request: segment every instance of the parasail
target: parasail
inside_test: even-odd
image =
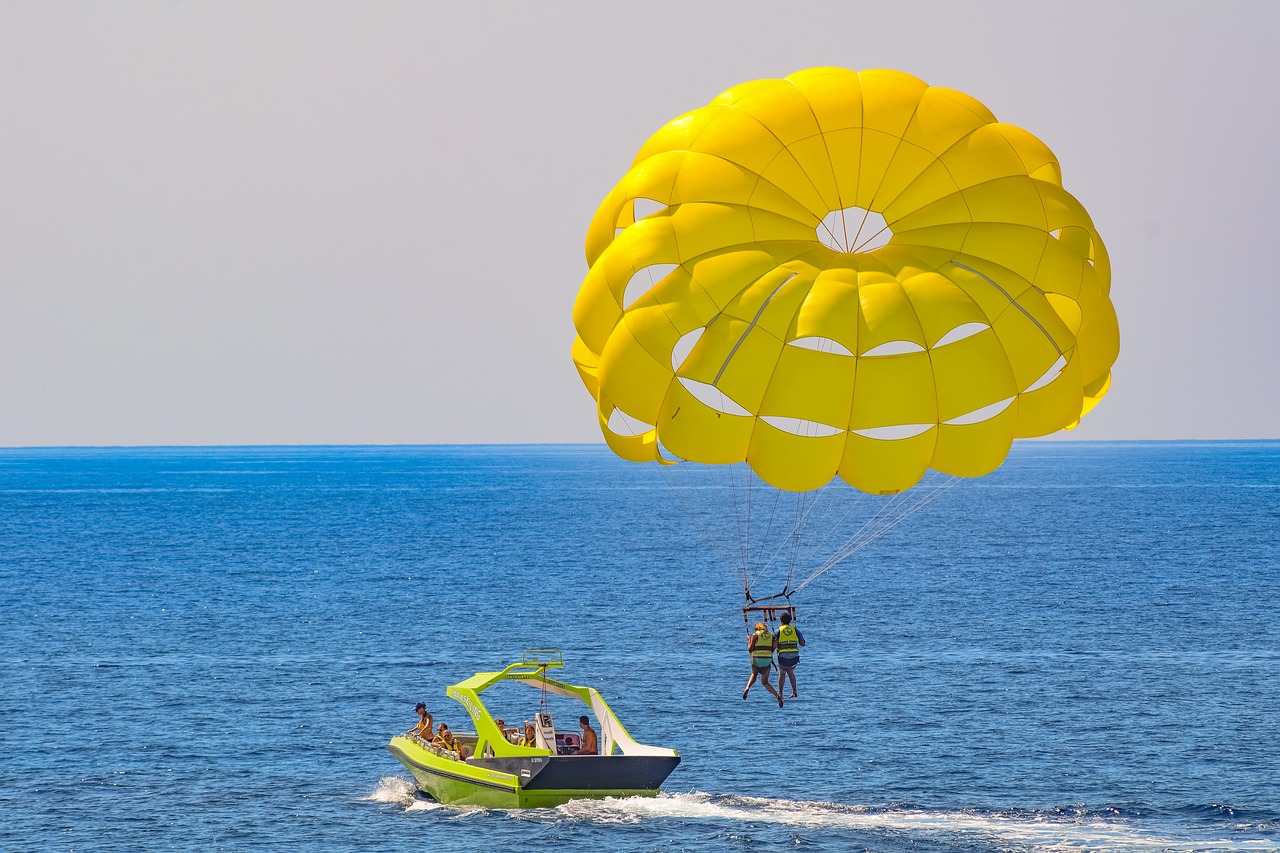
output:
[[[1106,393],[1119,342],[1106,250],[1083,206],[1063,188],[1058,160],[1041,141],[1018,127],[1000,122],[976,99],[896,71],[819,68],[733,87],[707,105],[666,123],[640,150],[630,169],[597,209],[585,241],[589,270],[574,305],[574,362],[595,400],[604,437],[617,455],[636,461],[746,462],[767,484],[794,492],[817,488],[837,476],[864,492],[891,493],[910,488],[930,469],[961,476],[985,475],[1002,463],[1014,438],[1045,435],[1072,426]]]
[[[744,83],[664,125],[640,149],[629,170],[599,205],[585,240],[589,269],[575,301],[573,359],[597,406],[598,421],[609,447],[624,460],[748,465],[770,487],[791,492],[815,491],[837,477],[863,492],[893,496],[916,485],[929,470],[961,477],[984,475],[1002,464],[1014,438],[1041,436],[1074,426],[1107,392],[1119,345],[1106,249],[1083,205],[1064,189],[1058,159],[1026,130],[1002,122],[976,99],[896,71],[813,68],[779,79]]]

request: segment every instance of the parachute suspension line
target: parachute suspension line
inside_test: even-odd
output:
[[[837,523],[828,526],[826,535],[817,546],[816,553],[823,554],[837,552],[844,549],[849,543],[859,540],[866,532],[880,524],[885,517],[891,514],[895,505],[903,500],[904,491],[894,495],[887,501],[851,535],[845,538],[842,545],[833,548],[830,544],[834,536],[841,535],[849,518],[859,506],[859,501],[850,501]]]
[[[750,509],[749,494],[741,497],[745,504],[745,511],[740,505],[736,474],[732,464],[728,469],[731,497],[734,510],[734,518],[738,533],[738,563],[741,579],[745,589],[748,583],[748,572],[750,543]]]
[[[783,586],[784,592],[789,586],[794,574],[798,551],[798,542],[803,530],[804,511],[803,507],[804,493],[797,493],[791,502],[793,520],[790,532],[781,542],[778,549],[779,555],[784,548],[787,552],[786,559],[786,575]]]
[[[784,592],[789,589],[794,576],[800,553],[800,547],[810,514],[816,507],[822,495],[822,489],[816,489],[809,492],[796,494],[794,520],[789,538],[790,548],[787,569],[787,573],[784,583]]]
[[[779,556],[791,545],[791,558],[788,568],[788,573],[781,595],[789,595],[788,590],[794,574],[795,565],[802,540],[803,531],[811,514],[822,496],[824,489],[818,489],[797,494],[796,520],[792,524],[790,534],[777,544],[769,558],[757,570],[751,581],[752,584],[778,561]],[[781,496],[781,491],[775,491],[776,495]]]
[[[838,523],[827,525],[827,534],[815,548],[816,553],[841,552],[881,526],[886,530],[903,520],[894,516],[897,506],[907,501],[908,497],[922,501],[929,490],[940,485],[952,485],[957,478],[931,471],[931,475],[924,484],[908,491],[896,493],[891,497],[849,537],[845,538],[844,543],[837,548],[829,547],[832,539],[843,531],[849,518],[861,505],[856,502],[849,502]]]
[[[773,499],[765,529],[758,541],[768,544],[773,534],[775,520],[778,515],[778,509],[784,494],[783,490],[771,489]],[[747,580],[744,586],[744,592],[750,600],[750,589],[769,567],[774,563],[777,553],[776,549],[761,565],[757,566],[753,575],[750,571],[751,567],[747,566]]]
[[[845,560],[922,509],[959,481],[958,477],[939,473],[931,482],[917,494],[913,489],[914,501],[893,501],[900,505],[895,515],[882,517],[879,526],[868,530],[858,539],[849,541],[820,567],[823,572]],[[908,505],[902,507],[902,502]]]
[[[695,507],[691,501],[692,487],[686,488],[676,481],[681,476],[687,481],[693,479],[693,475],[690,471],[676,472],[688,466],[683,463],[672,465],[656,463],[670,492],[677,498],[686,517],[692,519],[708,553],[714,556],[726,570],[733,567],[735,562],[722,537],[712,535],[709,524],[704,520],[705,507]]]
[[[906,492],[896,495],[870,519],[838,550],[818,567],[814,572],[791,592],[797,592],[831,569],[850,558],[859,551],[922,509],[959,481],[958,477],[941,475],[930,490],[923,493],[913,502],[899,508],[894,512],[889,512]]]

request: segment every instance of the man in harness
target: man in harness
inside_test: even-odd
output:
[[[742,696],[745,701],[751,687],[759,677],[768,691],[777,699],[779,707],[784,707],[784,702],[780,689],[776,691],[770,682],[770,671],[773,661],[773,654],[775,646],[774,637],[763,622],[756,622],[755,632],[747,635],[747,643],[752,665],[752,672]]]
[[[785,681],[790,678],[791,688],[790,698],[797,698],[797,690],[794,670],[799,661],[799,648],[806,645],[804,637],[795,626],[791,625],[791,613],[785,611],[780,614],[781,625],[776,637],[777,663],[779,671],[778,693],[782,693]]]

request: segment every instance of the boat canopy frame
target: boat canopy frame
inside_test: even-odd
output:
[[[601,727],[599,755],[605,756],[613,754],[615,748],[624,755],[675,756],[675,750],[640,743],[631,736],[605,700],[595,688],[563,682],[548,676],[547,670],[564,668],[561,650],[524,650],[522,658],[499,671],[478,673],[447,688],[446,695],[461,704],[470,716],[477,735],[475,755],[484,755],[487,748],[496,757],[513,757],[535,755],[555,755],[554,729],[549,725],[536,725],[538,746],[513,745],[500,730],[481,698],[482,693],[501,682],[510,681],[525,684],[533,688],[581,702],[591,710]]]

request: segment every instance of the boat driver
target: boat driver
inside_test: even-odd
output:
[[[591,726],[588,716],[582,715],[579,719],[579,723],[582,730],[582,735],[580,747],[577,754],[581,756],[590,755],[597,755],[599,751],[597,734]]]

